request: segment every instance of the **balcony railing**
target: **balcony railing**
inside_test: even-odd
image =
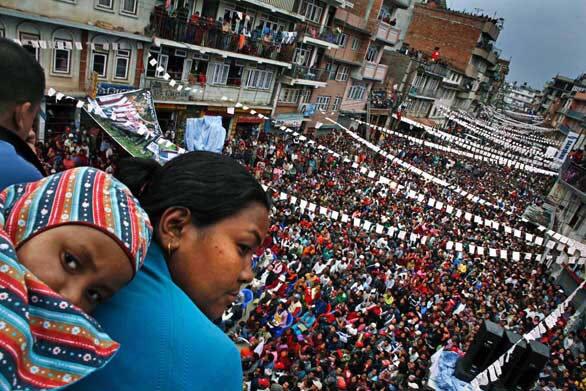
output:
[[[388,43],[395,44],[399,41],[401,31],[388,24],[381,20],[378,24],[376,31],[376,38]]]
[[[580,166],[574,162],[568,157],[562,167],[560,174],[560,179],[567,184],[571,186],[580,192],[586,195],[586,168]]]
[[[196,22],[183,21],[176,17],[172,17],[163,12],[154,10],[151,20],[151,26],[154,33],[157,37],[200,46],[248,55],[275,60],[281,60],[281,51],[285,48],[294,46],[296,42],[289,42],[281,32],[272,32],[264,35],[261,30],[255,30],[246,35],[222,30],[222,25],[213,20],[200,19]]]
[[[297,65],[293,65],[291,69],[286,70],[285,75],[290,77],[294,79],[299,79],[315,81],[322,82],[327,82],[328,77],[328,73],[326,70],[322,69],[307,67]]]
[[[566,110],[568,111],[564,114],[568,117],[573,119],[577,121],[582,121],[586,120],[586,114],[584,114],[584,113],[572,110]]]
[[[320,28],[312,26],[307,24],[303,24],[298,26],[297,30],[298,34],[304,36],[329,43],[330,44],[336,44],[340,31],[334,30],[325,26],[320,32]]]
[[[363,78],[374,80],[382,81],[385,79],[388,67],[388,66],[383,64],[379,64],[365,63],[362,68],[362,74]]]
[[[358,29],[368,31],[368,22],[363,18],[351,13],[345,9],[337,8],[335,14],[335,18],[341,21],[345,22],[346,25],[353,27]]]
[[[372,94],[369,101],[370,105],[370,108],[379,109],[391,109],[393,106],[393,101],[392,99],[388,97],[384,93],[382,94]]]
[[[409,93],[411,96],[418,97],[436,98],[438,94],[439,89],[437,87],[433,88],[423,87],[425,88],[420,88],[413,86],[410,91]]]
[[[434,75],[441,76],[442,78],[447,76],[448,72],[448,70],[446,66],[442,64],[429,62],[430,63],[423,63],[421,66],[423,67],[423,71]]]
[[[266,106],[271,105],[272,95],[272,90],[266,90],[245,88],[241,86],[241,78],[228,78],[226,85],[208,84],[204,78],[199,82],[187,82],[186,84],[190,86],[190,90],[183,89],[178,92],[176,88],[170,87],[168,82],[162,79],[147,78],[144,82],[146,88],[150,89],[154,99],[157,101],[189,101],[240,102],[244,104]]]

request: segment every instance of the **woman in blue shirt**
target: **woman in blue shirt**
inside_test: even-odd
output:
[[[70,388],[74,390],[235,390],[242,390],[242,372],[239,352],[229,338],[213,323],[236,298],[242,285],[252,281],[251,256],[264,239],[268,229],[269,198],[255,178],[231,158],[208,152],[191,152],[177,157],[161,167],[154,161],[143,159],[131,159],[121,163],[118,178],[129,186],[151,218],[154,228],[154,239],[142,270],[131,284],[121,290],[113,299],[97,309],[94,315],[111,337],[122,345],[120,351],[107,367]]]

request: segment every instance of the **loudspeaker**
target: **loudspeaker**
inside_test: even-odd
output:
[[[527,345],[526,341],[522,339],[521,335],[508,330],[506,330],[497,350],[497,359],[507,352],[514,344],[520,341],[511,355],[508,362],[504,363],[502,369],[502,374],[497,382],[492,383],[489,389],[492,391],[510,391],[504,384],[504,380],[518,372],[525,356],[526,355]]]
[[[551,352],[547,346],[537,341],[531,341],[525,350],[523,355],[515,366],[505,373],[504,370],[501,380],[502,384],[506,390],[515,391],[522,391],[531,389],[548,360]]]
[[[455,376],[462,381],[469,382],[479,373],[485,369],[498,358],[498,352],[504,333],[504,329],[499,325],[491,321],[485,320],[476,335],[472,344],[465,355],[456,363]]]

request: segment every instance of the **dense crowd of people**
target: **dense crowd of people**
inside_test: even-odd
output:
[[[271,186],[277,206],[266,251],[257,260],[257,279],[252,285],[256,301],[248,317],[236,322],[231,334],[236,341],[246,340],[250,347],[243,350],[243,363],[251,390],[290,390],[345,389],[350,390],[423,389],[430,365],[430,358],[439,347],[460,352],[466,352],[483,319],[488,319],[520,334],[529,331],[564,299],[563,291],[553,283],[545,265],[534,261],[518,262],[468,254],[469,245],[537,252],[536,248],[521,240],[417,202],[404,195],[412,189],[487,218],[533,233],[534,229],[517,218],[528,204],[542,202],[544,193],[552,183],[549,178],[454,156],[394,137],[381,140],[382,147],[419,168],[499,205],[501,209],[480,205],[458,196],[449,188],[440,187],[380,158],[341,132],[318,138],[319,143],[371,168],[405,186],[402,190],[393,190],[361,174],[350,164],[289,135],[273,135],[248,143],[239,139],[227,148],[233,156],[248,165],[262,182]],[[584,331],[572,332],[571,307],[562,317],[557,327],[541,339],[553,350],[550,363],[542,373],[535,389],[544,390],[584,389]],[[391,227],[405,228],[432,238],[423,245],[398,238],[396,233],[390,237],[334,220],[319,213],[320,205]],[[316,203],[318,208],[313,213],[279,197],[282,192]],[[447,240],[464,242],[464,251],[445,250]]]
[[[517,217],[529,204],[540,204],[553,179],[512,168],[496,166],[433,149],[400,137],[384,137],[361,126],[355,131],[405,161],[456,186],[441,187],[383,158],[342,132],[330,133],[314,140],[340,154],[340,158],[284,132],[263,134],[256,140],[235,138],[227,142],[225,152],[245,164],[261,183],[271,186],[275,207],[270,234],[254,259],[256,278],[250,286],[254,302],[234,305],[225,326],[230,336],[240,345],[248,390],[391,390],[424,389],[433,354],[440,348],[464,354],[485,318],[523,335],[566,299],[562,290],[554,284],[545,264],[532,261],[514,261],[475,254],[469,246],[514,250],[523,253],[538,253],[540,248],[521,239],[445,211],[447,205],[538,235],[534,228]],[[572,306],[561,318],[558,325],[541,339],[551,348],[551,358],[534,389],[538,390],[584,390],[585,330],[576,330]],[[79,132],[69,131],[37,146],[37,153],[51,172],[90,164],[112,172],[120,152],[97,128]],[[390,235],[377,233],[318,213],[321,206],[360,218],[398,229]],[[402,185],[395,188],[360,173],[351,163],[360,163]],[[457,186],[494,204],[499,208],[471,202],[454,191]],[[407,195],[414,190],[445,204],[440,210]],[[314,212],[279,196],[282,192],[318,205]],[[429,238],[424,244],[397,236],[401,228]],[[463,251],[446,250],[447,241],[464,243]],[[430,134],[409,133],[439,143],[446,143]],[[452,123],[447,130],[456,136],[463,131]]]

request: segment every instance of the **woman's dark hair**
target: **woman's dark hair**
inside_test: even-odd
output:
[[[154,226],[158,225],[160,218],[166,209],[173,207],[184,207],[190,210],[194,226],[205,227],[236,214],[251,203],[258,202],[269,210],[271,206],[270,198],[259,183],[241,164],[229,157],[211,152],[199,151],[182,154],[162,166],[154,160],[141,158],[131,158],[121,160],[115,176],[129,187],[149,216]]]

